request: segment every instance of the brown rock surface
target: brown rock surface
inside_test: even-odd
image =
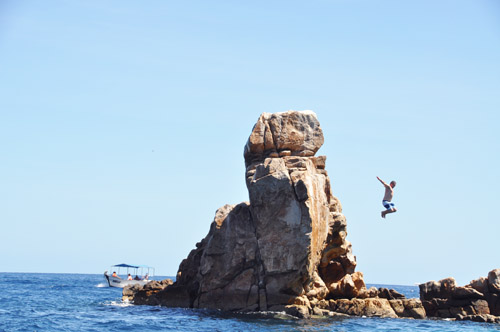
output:
[[[488,273],[488,279],[489,291],[495,293],[500,293],[500,269],[496,269],[491,271]]]
[[[484,277],[471,281],[468,285],[461,287],[456,286],[454,278],[449,278],[438,281],[430,281],[424,284],[419,285],[420,291],[420,297],[427,316],[431,317],[452,318],[459,320],[469,320],[487,322],[493,322],[500,321],[500,304],[499,300],[500,290],[500,269],[496,269],[489,272],[487,278]]]
[[[318,120],[315,113],[311,111],[287,111],[289,112],[276,113],[272,114],[268,113],[263,113],[259,118],[252,131],[244,150],[245,163],[247,167],[254,161],[260,162],[267,157],[289,156],[301,156],[312,157],[323,144],[324,140],[322,131]]]
[[[412,299],[401,298],[399,299],[393,299],[388,301],[398,317],[405,317],[409,318],[422,319],[426,318],[426,314],[424,309],[420,300],[412,298]]]
[[[122,295],[122,300],[127,301],[133,301],[144,302],[144,304],[148,304],[155,305],[159,304],[156,298],[152,295],[158,292],[163,290],[174,283],[171,279],[166,279],[162,281],[152,281],[142,287],[139,285],[126,286],[123,290]]]

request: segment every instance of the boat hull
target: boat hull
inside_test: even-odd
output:
[[[150,280],[127,280],[111,276],[105,274],[105,278],[107,279],[108,284],[110,287],[123,288],[126,286],[133,285],[138,285],[142,286],[147,284]]]

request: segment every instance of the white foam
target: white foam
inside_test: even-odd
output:
[[[96,287],[101,288],[105,287],[109,287],[107,283],[100,283],[95,286]]]
[[[114,306],[119,307],[126,307],[134,305],[131,302],[127,301],[112,301],[108,303],[104,303],[104,305]]]

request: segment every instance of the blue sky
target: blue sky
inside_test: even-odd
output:
[[[317,113],[326,142],[317,154],[327,156],[327,169],[348,221],[348,236],[367,283],[410,284],[454,276],[461,285],[500,266],[498,251],[498,214],[500,154],[500,4],[496,1],[350,1],[338,0],[308,1],[49,1],[0,1],[0,224],[0,271],[30,272],[100,273],[113,264],[125,262],[153,265],[161,275],[175,275],[180,262],[207,233],[217,207],[249,200],[244,179],[243,147],[260,113],[310,109]],[[397,181],[395,200],[399,212],[380,219],[382,188],[375,176]]]

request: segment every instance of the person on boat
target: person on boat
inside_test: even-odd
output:
[[[139,276],[137,274],[134,279],[135,280],[141,280]]]
[[[396,181],[391,181],[389,185],[377,176],[377,179],[384,185],[385,189],[385,191],[382,203],[386,210],[381,212],[382,219],[383,218],[385,218],[387,214],[396,212],[397,210],[395,207],[394,203],[391,202],[394,194],[394,190],[393,190],[396,185]]]
[[[133,280],[131,274],[128,274],[128,276],[127,280]]]
[[[149,276],[149,275],[147,272],[146,275],[145,275],[143,280],[148,280]]]
[[[118,278],[121,279],[117,274],[115,271],[114,271],[112,275],[112,277]]]

